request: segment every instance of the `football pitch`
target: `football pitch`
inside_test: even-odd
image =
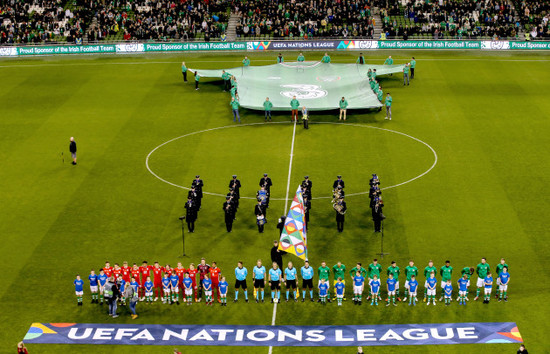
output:
[[[516,322],[528,350],[537,353],[549,352],[547,299],[550,289],[548,226],[550,170],[550,99],[550,57],[539,53],[487,53],[410,51],[366,52],[367,63],[382,64],[389,53],[399,65],[415,56],[417,61],[415,79],[404,88],[401,74],[380,78],[381,87],[393,96],[393,121],[384,120],[384,111],[348,111],[347,123],[339,124],[336,112],[313,112],[309,131],[290,124],[290,113],[274,112],[273,123],[264,123],[263,112],[240,109],[242,125],[233,124],[229,93],[223,93],[222,82],[204,78],[195,92],[192,74],[184,84],[180,69],[182,59],[192,68],[215,69],[239,66],[244,54],[221,54],[48,57],[0,61],[0,162],[0,225],[2,265],[0,303],[3,326],[0,337],[3,348],[15,348],[32,323],[241,324],[256,325],[330,325],[484,322]],[[306,174],[313,182],[311,218],[308,230],[308,258],[315,270],[324,259],[329,267],[341,260],[350,271],[359,260],[365,266],[380,256],[381,236],[374,233],[367,194],[371,173],[380,175],[384,196],[384,252],[390,253],[380,260],[384,271],[394,259],[403,271],[411,258],[422,271],[431,258],[438,270],[448,258],[454,268],[453,286],[464,266],[474,267],[486,256],[492,271],[503,256],[511,270],[508,303],[471,301],[465,307],[458,304],[410,307],[403,303],[394,308],[352,305],[350,286],[344,307],[307,302],[279,304],[274,318],[273,304],[233,303],[234,268],[241,259],[250,273],[258,258],[269,264],[272,241],[278,239],[277,218],[284,213],[288,183],[290,187],[289,200]],[[91,303],[86,281],[83,307],[76,306],[73,281],[78,272],[86,279],[91,268],[98,270],[106,261],[169,264],[199,262],[201,257],[217,262],[230,285],[228,306],[137,304],[138,319],[132,321],[124,309],[116,320],[107,316],[107,308]],[[172,347],[28,344],[30,353],[172,353]],[[469,345],[376,347],[379,353],[507,353],[517,351],[517,344],[479,344]],[[186,234],[186,258],[181,258],[181,223],[188,187],[197,173],[205,182],[205,193],[194,234]],[[253,210],[259,178],[268,172],[274,183],[265,234],[258,234]],[[242,183],[241,202],[232,233],[226,233],[222,203],[232,174],[237,174]],[[330,202],[333,179],[340,173],[346,182],[347,210],[344,233],[336,233],[335,214]],[[268,347],[178,347],[185,352],[268,353]],[[274,347],[273,353],[354,353],[356,348],[310,348]],[[276,53],[247,54],[254,65],[274,64]],[[72,166],[67,146],[72,135],[78,143],[78,166]],[[354,63],[357,53],[330,53],[334,63]],[[320,60],[322,52],[305,52],[306,60]],[[288,254],[283,260],[302,267],[302,260]],[[297,52],[287,52],[284,59],[294,62]],[[294,157],[289,171],[292,140]]]

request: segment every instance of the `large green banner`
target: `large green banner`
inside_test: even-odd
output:
[[[480,49],[481,47],[480,41],[462,41],[458,40],[452,41],[406,41],[389,40],[385,41],[378,41],[378,49]]]

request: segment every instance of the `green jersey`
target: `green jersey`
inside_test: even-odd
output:
[[[237,86],[237,82],[236,79],[231,79],[231,87],[235,87]]]
[[[415,266],[407,266],[405,269],[406,280],[409,281],[410,281],[412,276],[414,275],[416,277],[418,274],[418,268]]]
[[[470,267],[464,267],[461,272],[461,274],[463,277],[466,273],[467,277],[468,281],[469,280],[471,276],[472,275],[473,275],[470,271]]]
[[[187,69],[185,65],[182,65],[181,67],[182,73],[188,72],[187,71]]]
[[[392,267],[394,266],[391,266],[387,268],[387,275],[389,276],[391,274],[393,275],[393,279],[398,279],[400,272],[400,268],[398,266]]]
[[[391,58],[387,58],[384,63],[384,65],[393,65],[393,59]]]
[[[405,65],[403,70],[404,74],[409,74],[410,70],[409,66],[407,65]]]
[[[505,266],[508,270],[509,269],[508,265],[506,263],[504,264],[499,263],[496,268],[496,275],[499,276]]]
[[[324,56],[323,57],[321,61],[324,63],[330,63],[331,59],[330,56],[326,55]]]
[[[292,99],[290,103],[291,108],[294,110],[298,109],[300,105],[299,101],[296,99]]]
[[[380,274],[382,271],[382,266],[379,264],[370,263],[368,267],[368,278],[371,279],[372,279],[374,275],[377,275],[380,280]]]
[[[383,99],[383,92],[384,91],[380,90],[378,92],[378,99],[381,103]]]
[[[248,66],[250,65],[250,61],[247,57],[247,59],[243,59],[242,63],[243,65],[244,66]]]
[[[447,265],[440,267],[440,274],[442,277],[442,281],[444,281],[451,280],[453,268],[452,266],[445,266]]]
[[[299,62],[303,62],[305,61],[305,57],[303,55],[299,55],[297,58],[298,63]]]
[[[322,267],[322,266],[318,268],[318,272],[319,280],[324,279],[328,281],[329,280],[330,272],[330,268],[325,266],[326,267]]]
[[[376,78],[377,74],[374,70],[371,75],[371,77],[374,81]]]
[[[427,266],[426,266],[424,270],[424,274],[425,278],[429,278],[431,272],[434,272],[434,274],[437,274],[437,268],[434,266],[431,267]]]
[[[414,69],[416,64],[416,62],[413,58],[413,60],[411,60],[410,65],[410,67]]]
[[[270,101],[264,101],[263,106],[265,111],[271,111],[271,110],[273,106],[272,102]]]
[[[229,79],[231,75],[228,73],[226,72],[222,74],[222,79],[225,80],[229,80]]]
[[[341,100],[340,99],[339,104],[340,109],[345,109],[348,107],[348,103],[347,100]]]
[[[283,63],[284,61],[284,60],[283,56],[278,56],[277,59],[277,63]]]
[[[490,271],[490,267],[488,263],[481,263],[477,265],[476,272],[478,274],[479,278],[483,278],[483,279],[488,275],[486,274]]]
[[[200,79],[200,75],[198,73],[196,74],[195,75],[195,81],[197,81],[197,83]]]
[[[346,269],[345,265],[342,264],[339,268],[338,265],[334,265],[332,269],[334,275],[334,279],[336,280],[340,277],[343,281],[345,278],[345,273]]]
[[[230,92],[232,97],[234,98],[236,97],[237,87],[236,88],[235,86],[231,88]]]
[[[375,83],[375,82],[376,81],[372,80],[369,82],[371,89],[374,89]]]
[[[234,100],[230,102],[230,104],[233,110],[238,110],[240,103],[239,105],[239,101],[235,100]]]
[[[385,101],[385,105],[388,107],[391,107],[392,103],[392,98],[391,96],[387,96]]]
[[[357,269],[357,266],[350,271],[350,275],[352,279],[356,276],[356,272],[359,271],[361,275],[361,276],[366,277],[367,273],[366,269],[362,267],[358,268]]]
[[[372,77],[372,73],[370,70],[367,74],[367,78],[370,79]]]

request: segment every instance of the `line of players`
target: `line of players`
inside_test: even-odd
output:
[[[157,262],[152,266],[145,261],[139,266],[129,267],[126,261],[121,268],[116,264],[112,268],[108,261],[97,276],[93,269],[88,277],[92,296],[92,303],[103,304],[105,284],[110,279],[119,283],[120,292],[124,293],[124,286],[133,286],[140,296],[140,300],[149,303],[162,299],[163,303],[179,305],[179,288],[186,294],[183,301],[190,305],[193,301],[200,302],[204,293],[207,306],[214,302],[213,290],[216,290],[218,302],[226,307],[229,285],[214,261],[210,267],[203,258],[196,268],[192,262],[187,270],[179,262],[175,269],[167,265],[163,267]],[[507,289],[510,279],[508,267],[503,257],[495,270],[495,278],[491,273],[489,265],[484,257],[475,269],[471,267],[464,267],[457,282],[459,305],[467,305],[471,276],[477,274],[475,301],[483,294],[485,304],[489,302],[495,280],[498,287],[495,297],[499,300],[507,301]],[[278,303],[281,298],[281,288],[284,283],[286,291],[286,302],[293,300],[297,302],[300,294],[297,286],[298,272],[291,261],[283,272],[275,262],[268,272],[259,259],[252,272],[254,287],[254,297],[256,302],[264,302],[266,282],[271,290],[271,303]],[[368,286],[366,301],[371,300],[371,305],[378,305],[378,300],[382,301],[381,292],[383,282],[381,280],[382,267],[375,258],[366,270],[359,262],[349,273],[353,284],[353,301],[355,305],[361,305],[365,286]],[[417,304],[419,287],[418,269],[411,260],[405,270],[404,299],[400,298],[399,276],[401,272],[395,261],[386,270],[387,278],[385,282],[387,294],[386,306],[396,305],[396,301],[406,301],[409,297],[409,306]],[[437,281],[436,273],[439,273],[441,294],[439,301],[445,301],[445,305],[450,305],[454,289],[451,281],[453,269],[448,260],[438,271],[431,260],[424,270],[424,303],[436,305]],[[335,298],[340,307],[345,299],[346,267],[340,261],[330,269],[325,262],[317,269],[318,283],[318,302],[325,304],[330,301],[330,275],[334,277]],[[315,271],[306,260],[299,273],[302,278],[302,303],[306,300],[307,291],[314,302],[313,281]],[[235,291],[234,302],[238,301],[239,289],[243,290],[245,301],[249,301],[246,281],[248,276],[247,269],[240,260],[235,270]],[[78,305],[82,304],[83,289],[84,281],[78,275],[74,282]],[[121,298],[122,304],[126,300]]]

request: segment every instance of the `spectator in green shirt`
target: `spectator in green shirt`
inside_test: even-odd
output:
[[[243,66],[247,67],[248,66],[250,65],[250,61],[247,57],[246,55],[242,62]]]
[[[412,59],[410,63],[410,69],[411,73],[410,78],[413,79],[414,79],[415,68],[416,62],[414,57],[412,57]]]
[[[327,54],[329,53],[325,53],[325,54],[322,59],[321,62],[324,63],[330,63],[331,61],[331,59],[329,55]]]
[[[194,72],[195,80],[195,90],[199,90],[199,84],[200,76],[197,71]]]
[[[291,121],[297,121],[298,117],[298,109],[300,105],[299,101],[296,98],[296,96],[293,96],[293,98],[290,103],[291,109]]]
[[[404,87],[406,85],[404,84],[409,85],[410,81],[409,80],[409,75],[410,69],[409,65],[411,64],[406,63],[403,69],[403,75],[404,85],[403,83]]]
[[[271,111],[273,106],[272,102],[269,99],[269,97],[266,97],[266,99],[263,104],[263,105],[265,112],[265,121],[269,120],[268,119],[268,117],[270,122],[272,119]]]
[[[187,82],[187,70],[188,70],[185,64],[185,62],[182,62],[181,67],[183,78],[184,82]]]
[[[234,118],[234,122],[236,122],[237,117],[240,124],[241,122],[240,116],[239,113],[239,105],[240,107],[239,101],[234,98],[231,99],[230,105],[232,108],[232,110]]]
[[[387,119],[391,120],[392,118],[391,110],[392,102],[392,98],[389,92],[387,94],[385,102],[386,111],[386,115],[385,119]]]
[[[297,56],[297,61],[300,62],[304,62],[305,60],[305,58],[303,54],[301,53],[303,52],[300,52],[298,58]]]
[[[346,119],[346,115],[348,104],[347,99],[346,101],[345,97],[342,97],[342,98],[339,102],[340,111],[339,120],[342,120],[342,115],[344,122]]]

